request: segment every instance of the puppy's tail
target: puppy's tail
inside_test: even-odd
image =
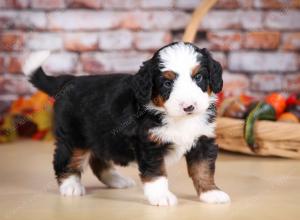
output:
[[[38,89],[46,93],[51,96],[56,96],[63,88],[65,84],[74,78],[74,76],[68,75],[63,75],[55,77],[46,75],[46,74],[41,66],[50,55],[50,51],[38,51],[40,52],[35,52],[31,54],[25,62],[22,68],[23,72],[28,78],[29,81]]]

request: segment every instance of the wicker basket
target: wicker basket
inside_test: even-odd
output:
[[[259,149],[255,155],[270,156],[276,156],[300,159],[300,124],[264,121],[257,121],[255,127],[255,131],[256,139]],[[248,147],[243,137],[244,121],[242,120],[220,117],[217,121],[217,139],[218,143],[222,149],[254,155],[255,154],[251,151]],[[189,23],[186,28],[183,37],[183,41],[188,42],[194,42],[195,37],[199,26],[204,17],[217,2],[217,0],[205,0],[200,2],[198,6],[194,11]]]
[[[298,123],[270,122],[272,121],[260,121],[256,122],[255,127],[255,135],[257,144],[259,148],[257,153],[253,153],[249,148],[246,143],[243,137],[244,121],[242,120],[220,117],[217,121],[217,141],[221,149],[225,149],[225,150],[244,153],[253,155],[270,156],[278,156],[283,157],[300,159],[300,124]]]

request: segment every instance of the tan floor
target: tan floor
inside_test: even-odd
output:
[[[300,161],[273,158],[265,159],[222,153],[218,161],[216,177],[218,185],[231,195],[232,203],[228,205],[209,205],[198,202],[191,182],[187,176],[184,160],[169,169],[170,183],[172,191],[179,197],[179,204],[175,207],[153,207],[147,204],[143,196],[140,183],[134,188],[121,190],[107,189],[97,181],[88,168],[82,179],[87,189],[87,195],[79,198],[67,198],[59,196],[52,169],[52,158],[53,144],[25,141],[12,144],[0,145],[0,219],[67,219],[101,219],[105,220],[116,219],[147,219],[151,220],[164,219],[180,220],[193,219],[276,219],[300,219]],[[135,166],[121,170],[138,181],[137,171]]]

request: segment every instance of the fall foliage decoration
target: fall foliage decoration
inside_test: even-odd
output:
[[[47,140],[52,139],[52,128],[53,100],[47,95],[39,91],[27,98],[21,97],[14,101],[10,107],[6,109],[0,118],[0,143],[7,142],[15,140],[19,138],[31,138],[37,140]]]

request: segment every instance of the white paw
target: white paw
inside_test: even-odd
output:
[[[150,182],[146,182],[144,185],[144,193],[148,200],[151,205],[160,206],[172,206],[177,204],[177,199],[175,195],[168,190],[168,180],[164,177],[160,177],[155,180]]]
[[[136,185],[134,180],[128,177],[123,176],[120,174],[115,170],[111,169],[111,170],[106,171],[101,174],[101,181],[106,185],[109,187],[114,188],[127,188],[132,187]]]
[[[150,195],[148,196],[148,200],[151,205],[158,206],[173,206],[177,204],[177,199],[175,195],[169,191],[168,191],[163,194],[155,195]]]
[[[200,194],[200,201],[207,203],[229,203],[231,201],[229,195],[226,193],[220,190],[211,190]]]
[[[85,194],[85,190],[84,186],[80,183],[80,178],[77,176],[71,175],[73,176],[69,176],[67,179],[63,180],[63,182],[60,186],[60,191],[61,195],[66,196],[81,196]]]

